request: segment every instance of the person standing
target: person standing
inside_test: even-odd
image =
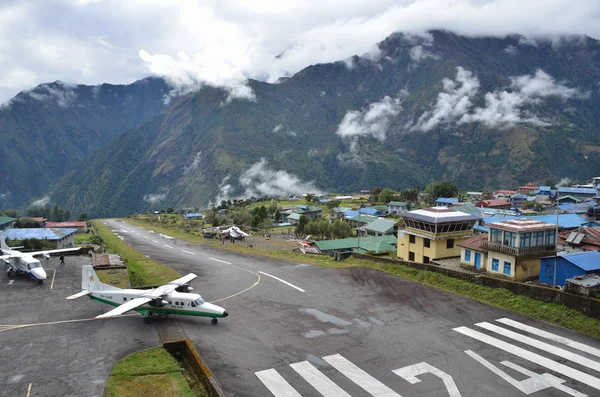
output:
[[[60,258],[60,264],[63,265],[65,264],[64,259],[64,254],[61,254],[59,258]]]

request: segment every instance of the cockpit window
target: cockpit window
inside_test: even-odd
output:
[[[28,266],[29,269],[41,267],[40,263],[38,262],[32,262],[34,263],[29,263]]]
[[[194,301],[198,306],[199,306],[205,303],[203,299],[200,297],[198,298]]]

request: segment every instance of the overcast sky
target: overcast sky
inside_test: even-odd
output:
[[[600,39],[600,0],[340,0],[83,0],[0,0],[0,103],[37,84],[59,80],[69,83],[98,84],[103,82],[128,83],[152,74],[158,74],[183,87],[203,83],[226,87],[234,96],[252,99],[252,92],[243,88],[246,77],[274,82],[278,77],[292,74],[311,64],[339,60],[372,52],[376,43],[395,31],[422,32],[427,29],[442,28],[469,35],[504,35],[518,32],[527,36],[569,34],[584,34]]]

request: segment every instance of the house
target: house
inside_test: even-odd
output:
[[[406,226],[404,233],[398,235],[398,249],[397,254],[400,259],[422,263],[428,263],[432,260],[460,256],[460,248],[455,244],[472,236],[472,228],[476,221],[480,220],[481,216],[474,214],[469,214],[447,207],[432,207],[408,212],[403,215],[403,220]]]
[[[557,191],[549,186],[540,186],[536,194],[536,198],[538,196],[543,196],[548,197],[551,199],[549,200],[554,200],[556,196]]]
[[[489,239],[487,234],[480,234],[467,239],[456,244],[461,248],[461,264],[471,267],[476,270],[485,270],[482,268],[487,262],[487,250],[480,247],[481,241]]]
[[[407,202],[392,201],[388,203],[388,214],[396,214],[407,211],[408,206],[408,202]]]
[[[356,214],[356,215],[350,218],[346,218],[346,221],[349,223],[351,227],[355,228],[359,228],[364,226],[380,218],[379,218],[375,216],[363,214]]]
[[[557,203],[560,204],[566,204],[564,203],[572,204],[576,204],[581,202],[582,200],[579,198],[572,195],[566,195],[564,196],[559,196],[556,200]]]
[[[559,201],[562,196],[571,196],[578,199],[582,200],[588,198],[592,198],[598,194],[597,190],[593,188],[571,187],[557,186],[557,196]]]
[[[330,217],[334,219],[343,219],[346,212],[351,211],[351,208],[345,207],[336,207],[335,209],[334,207],[330,214]]]
[[[511,205],[513,207],[522,207],[526,202],[528,197],[525,195],[521,193],[516,193],[518,194],[515,194],[510,197]]]
[[[578,229],[566,231],[559,234],[558,244],[560,249],[569,253],[589,251],[600,251],[600,227],[584,226]]]
[[[576,276],[572,278],[566,280],[565,285],[565,291],[577,294],[596,297],[600,294],[600,276],[596,274],[587,274],[582,276]]]
[[[22,217],[18,218],[19,221],[24,220],[29,220],[38,223],[40,227],[44,227],[47,220],[47,218],[41,217]]]
[[[476,202],[475,205],[478,207],[488,208],[501,209],[510,209],[512,205],[511,201],[510,201],[506,199],[493,199],[489,200],[484,200]]]
[[[583,225],[588,225],[589,221],[585,218],[576,214],[561,214],[557,215],[544,215],[528,216],[527,219],[550,223],[556,225],[558,220],[558,225],[561,230],[568,230],[577,229]],[[498,215],[498,214],[492,217],[485,218],[478,224],[474,226],[474,229],[479,232],[489,233],[488,223],[519,219],[522,217],[514,215]]]
[[[538,191],[540,187],[538,186],[536,186],[530,183],[526,184],[526,185],[518,187],[518,192],[528,194],[533,194],[533,192]]]
[[[472,191],[468,191],[466,194],[470,199],[475,199],[480,198],[483,196],[483,192]]]
[[[507,198],[519,192],[512,190],[499,190],[495,193],[495,197],[500,198],[502,197]]]
[[[7,239],[18,240],[29,239],[50,240],[56,243],[56,249],[74,247],[74,233],[79,229],[47,228],[18,228],[16,229],[7,229],[3,231]]]
[[[298,213],[306,216],[309,218],[313,219],[322,217],[322,209],[323,208],[306,205],[298,205],[292,210],[294,213]]]
[[[458,204],[459,202],[458,198],[450,198],[438,197],[435,202],[435,206],[442,206],[451,207]]]
[[[387,251],[395,252],[396,250],[395,244],[397,243],[397,238],[394,236],[381,236],[377,237],[369,236],[370,237],[351,238],[317,241],[313,243],[317,248],[320,253],[343,252],[348,252],[352,251],[361,253],[374,252],[372,253],[389,252]]]
[[[45,227],[46,228],[76,228],[78,233],[86,233],[87,231],[87,222],[85,221],[71,221],[67,222],[46,222]]]
[[[375,236],[396,235],[398,229],[397,222],[386,219],[380,218],[363,226],[363,228],[367,236]]]
[[[203,218],[203,214],[198,212],[199,213],[188,213],[184,214],[184,217],[187,219],[201,219]]]
[[[600,274],[600,252],[594,251],[573,253],[553,256],[549,256],[541,258],[539,281],[546,284],[553,285],[564,286],[566,280],[577,276],[591,274]]]
[[[3,230],[8,228],[12,228],[17,219],[16,218],[0,216],[0,230]]]
[[[487,260],[484,270],[489,273],[501,275],[517,281],[527,281],[537,277],[540,273],[540,258],[556,251],[556,224],[548,223],[528,218],[521,218],[517,219],[488,223],[489,230],[488,239],[481,240],[481,248],[487,250]]]
[[[286,219],[288,224],[289,222],[291,225],[295,225],[299,223],[300,217],[301,219],[302,214],[298,213],[293,213],[289,215],[288,215]]]
[[[379,217],[384,217],[386,216],[385,212],[382,211],[376,208],[370,207],[359,208],[359,213],[372,216]]]

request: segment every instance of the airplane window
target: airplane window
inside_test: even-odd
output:
[[[28,268],[36,268],[42,266],[38,263],[30,263],[29,265],[28,263]]]
[[[122,300],[127,301],[127,298],[125,297],[122,298],[124,299]]]
[[[192,300],[191,305],[192,307],[196,307],[196,303],[193,301]]]
[[[175,304],[176,305],[178,306],[179,304],[180,303],[176,301]]]
[[[169,305],[172,305],[172,301],[168,301]]]
[[[201,305],[205,303],[203,299],[200,297],[196,299],[195,302],[197,305]]]

